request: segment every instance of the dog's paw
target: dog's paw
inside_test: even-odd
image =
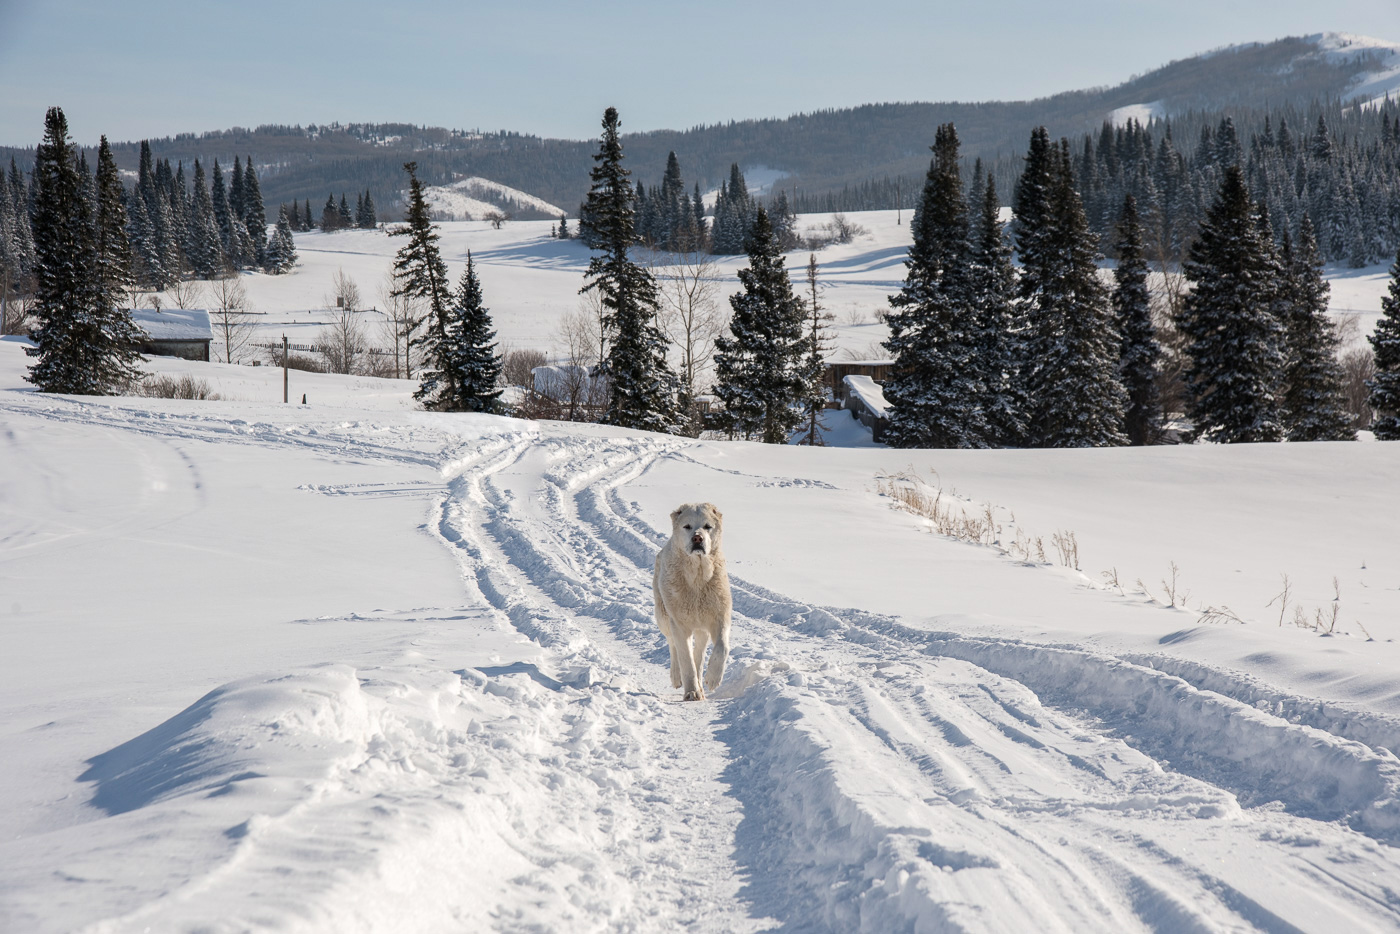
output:
[[[673,688],[681,688],[683,683],[679,673],[673,671],[671,677],[671,681]]]
[[[704,692],[697,688],[697,689],[686,692],[683,699],[685,701],[700,701],[705,699]]]

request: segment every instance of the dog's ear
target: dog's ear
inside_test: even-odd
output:
[[[685,507],[683,505],[677,507],[670,515],[673,524],[677,521]]]
[[[723,517],[721,511],[711,503],[706,503],[705,505],[712,516],[714,522],[718,525],[722,523],[722,519]]]

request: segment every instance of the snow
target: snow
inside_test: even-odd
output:
[[[210,340],[212,336],[209,311],[201,309],[169,309],[135,308],[130,311],[133,321],[154,340]]]
[[[862,375],[846,375],[843,380],[850,395],[859,399],[861,404],[876,417],[887,417],[888,405],[880,385],[875,383],[871,377]]]
[[[830,448],[687,440],[595,426],[416,411],[409,381],[292,372],[288,406],[279,369],[152,358],[148,370],[206,380],[220,401],[46,396],[29,391],[22,340],[0,339],[0,660],[0,931],[246,931],[1398,931],[1400,916],[1400,554],[1395,547],[1397,446],[1383,442],[1046,451],[908,451],[877,447],[846,412],[826,411]],[[652,616],[650,566],[676,504],[697,499],[720,506],[735,601],[734,652],[724,685],[708,703],[680,704]],[[588,251],[547,238],[548,223],[443,224],[448,262],[460,266],[470,245],[503,340],[546,347],[557,316],[573,304]],[[319,326],[310,314],[340,266],[370,295],[399,242],[367,230],[297,237],[303,265],[286,277],[244,277],[267,334]],[[884,331],[870,316],[902,275],[904,226],[875,211],[851,216],[870,233],[817,254],[844,349],[861,352]],[[880,491],[905,477],[939,487],[943,505],[995,523],[980,545],[947,537]],[[1378,307],[1383,273],[1334,273],[1344,307]],[[1061,561],[1053,541],[1073,533],[1078,559]],[[723,293],[742,260],[722,261]]]
[[[1126,127],[1130,121],[1136,121],[1140,124],[1145,126],[1153,119],[1161,119],[1167,117],[1165,101],[1159,100],[1153,102],[1128,105],[1114,109],[1108,115],[1107,120],[1116,128]]]
[[[1380,106],[1389,97],[1400,94],[1400,44],[1375,38],[1345,33],[1329,32],[1306,37],[1319,49],[1318,54],[1328,61],[1335,63],[1351,62],[1360,54],[1371,54],[1377,58],[1378,69],[1359,77],[1342,97],[1343,101],[1358,102],[1364,106]]]
[[[503,210],[503,206],[512,204],[556,216],[564,216],[567,212],[533,195],[481,177],[468,177],[444,186],[425,187],[424,195],[431,209],[454,220],[480,219],[490,212]],[[407,191],[400,194],[406,202]]]

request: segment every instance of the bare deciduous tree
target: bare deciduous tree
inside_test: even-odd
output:
[[[564,351],[558,378],[550,393],[561,406],[560,419],[572,421],[592,421],[600,417],[607,404],[605,381],[596,376],[596,363],[599,358],[602,336],[600,323],[590,305],[585,301],[561,318],[555,334]]]
[[[33,309],[34,299],[31,294],[22,294],[12,281],[8,269],[0,268],[0,335],[12,335],[25,333],[28,325],[27,321]]]
[[[345,274],[343,268],[338,268],[332,279],[332,294],[324,300],[327,307],[342,308],[348,311],[358,311],[361,306],[361,297],[359,287],[351,277]]]
[[[411,349],[411,337],[422,321],[421,303],[414,297],[396,292],[397,281],[392,273],[386,273],[379,290],[379,297],[384,306],[385,317],[382,323],[383,336],[387,338],[391,351],[393,371],[391,375],[397,378],[412,378],[414,355]]]
[[[239,355],[248,347],[255,330],[255,325],[241,276],[237,273],[227,273],[208,282],[206,291],[210,306],[210,320],[214,331],[224,344],[224,363],[234,363]]]
[[[653,259],[652,270],[661,297],[659,323],[664,335],[677,349],[681,356],[678,372],[685,397],[691,400],[706,387],[709,368],[714,352],[714,341],[722,332],[728,320],[715,301],[719,290],[719,268],[707,254],[698,249],[676,253],[661,254],[665,260]]]
[[[508,213],[498,209],[494,209],[483,214],[483,219],[491,223],[493,229],[499,230],[508,221],[513,217]]]
[[[166,295],[176,308],[184,310],[198,307],[204,300],[203,284],[197,279],[184,277],[183,270],[166,291]]]

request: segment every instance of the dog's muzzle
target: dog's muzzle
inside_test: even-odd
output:
[[[696,552],[705,553],[707,549],[704,537],[697,533],[691,537],[691,551]]]

